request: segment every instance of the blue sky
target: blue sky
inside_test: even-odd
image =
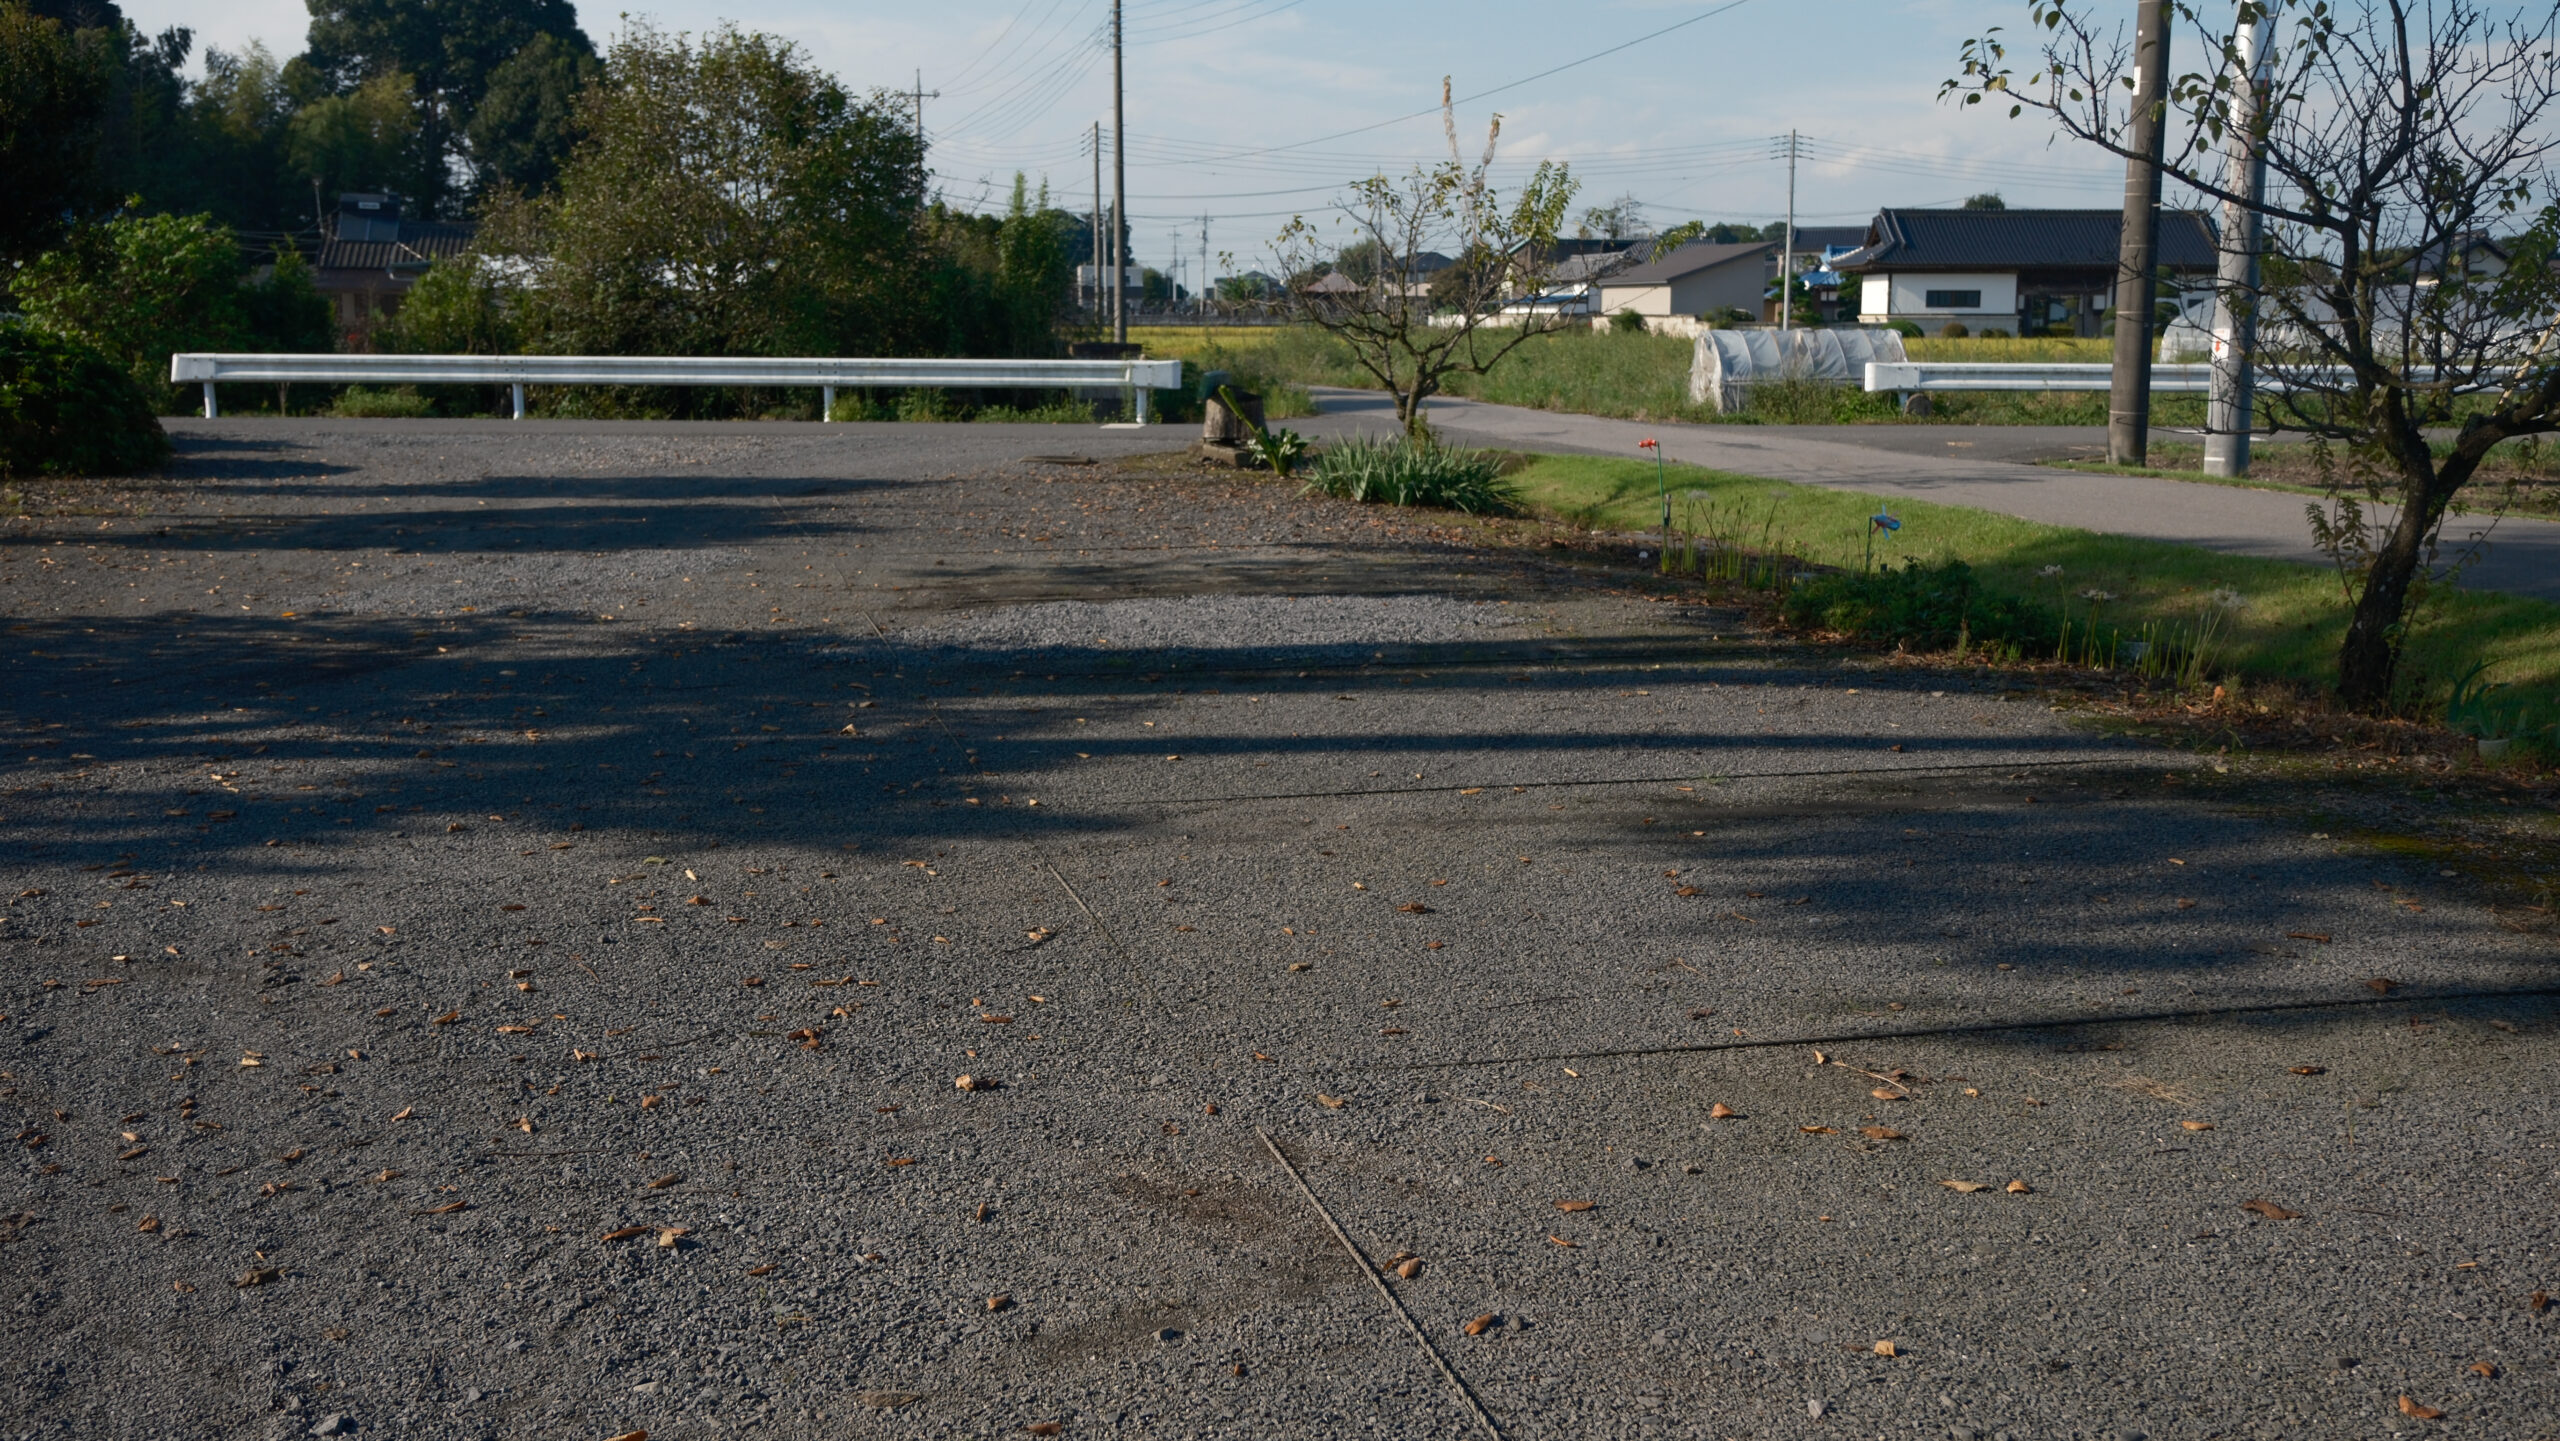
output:
[[[1211,250],[1254,265],[1291,213],[1317,213],[1346,180],[1446,154],[1438,117],[1434,109],[1446,74],[1463,102],[1459,130],[1471,156],[1499,110],[1505,163],[1563,159],[1584,179],[1583,205],[1633,194],[1655,220],[1776,218],[1786,207],[1786,171],[1770,140],[1794,128],[1807,137],[1797,185],[1800,224],[1857,224],[1881,205],[1946,204],[1990,188],[2016,205],[2113,206],[2122,171],[2090,151],[2049,143],[2040,124],[1935,101],[1961,40],[1991,24],[2024,27],[2024,0],[1837,0],[1817,6],[1794,0],[1591,0],[1565,5],[1504,0],[1126,0],[1130,211],[1140,260],[1162,267],[1178,254],[1196,277],[1205,213]],[[1100,44],[1108,0],[769,0],[634,0],[629,9],[666,29],[703,30],[725,19],[793,41],[855,88],[910,89],[921,70],[936,179],[954,202],[996,204],[1017,168],[1048,182],[1070,209],[1090,204],[1089,124],[1109,120],[1110,58]],[[298,49],[308,16],[298,0],[123,0],[143,28],[191,24],[202,43],[232,49],[261,38],[282,55]],[[618,10],[590,2],[581,19],[601,46],[621,23]],[[1586,64],[1529,77],[1677,24],[1677,28]]]

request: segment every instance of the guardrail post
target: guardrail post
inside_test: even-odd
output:
[[[1130,392],[1133,398],[1132,410],[1134,421],[1141,426],[1147,423],[1148,388],[1143,385],[1133,385]]]
[[[202,387],[203,397],[203,416],[208,419],[217,418],[216,384],[213,380],[205,380]]]
[[[822,387],[822,423],[832,423],[832,410],[836,400],[836,390],[833,385]]]
[[[512,419],[521,420],[525,418],[525,385],[519,382],[511,385],[513,408]]]

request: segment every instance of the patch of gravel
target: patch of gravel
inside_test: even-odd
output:
[[[538,553],[518,555],[454,553],[369,561],[347,568],[336,587],[282,597],[282,607],[308,613],[423,616],[447,614],[463,610],[544,609],[619,612],[648,596],[749,560],[746,552],[722,547],[674,550],[633,550],[591,554]]]
[[[1055,601],[983,611],[896,633],[897,646],[996,653],[1071,650],[1124,651],[1261,651],[1277,654],[1317,653],[1357,647],[1441,644],[1488,638],[1487,632],[1527,621],[1528,615],[1496,602],[1473,602],[1442,596],[1213,596],[1096,601]]]

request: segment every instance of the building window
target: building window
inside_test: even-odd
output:
[[[1952,289],[1942,290],[1933,289],[1925,292],[1927,309],[1974,310],[1981,308],[1982,292],[1978,289],[1956,290]]]

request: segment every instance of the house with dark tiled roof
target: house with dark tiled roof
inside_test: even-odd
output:
[[[1857,320],[1867,326],[1907,320],[1933,335],[1958,322],[1975,333],[1994,328],[2022,335],[2098,335],[2113,305],[2122,221],[2120,210],[1930,210],[1889,208],[1878,212],[1861,247],[1834,260],[1832,268],[1857,285]],[[2209,289],[2217,262],[2215,231],[2203,211],[2163,210],[2154,254],[2167,277],[2163,298],[2181,289]]]
[[[373,327],[395,312],[408,291],[432,262],[462,254],[470,245],[476,228],[468,224],[426,221],[404,217],[399,197],[385,193],[342,193],[314,268],[314,287],[332,303],[344,348],[363,349]]]

